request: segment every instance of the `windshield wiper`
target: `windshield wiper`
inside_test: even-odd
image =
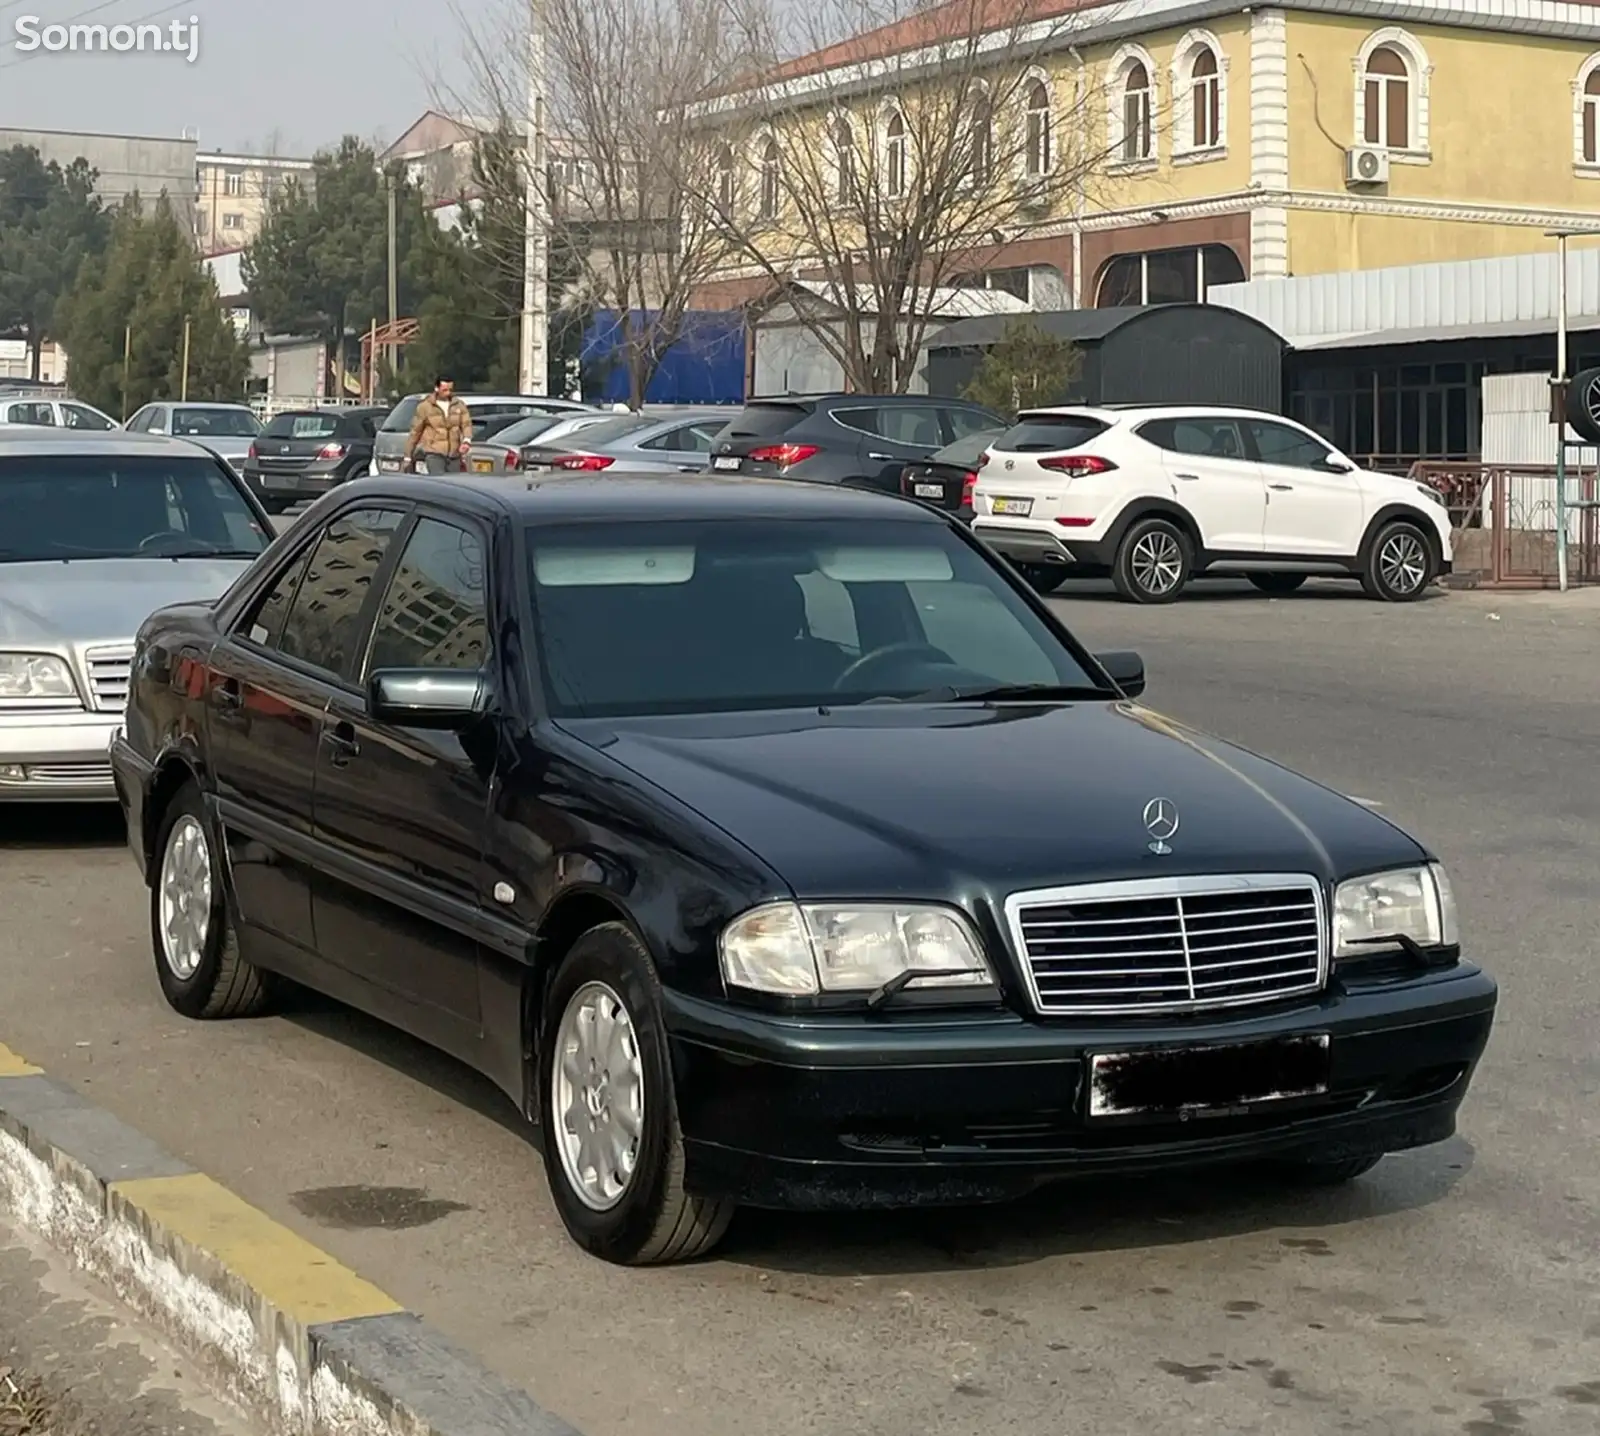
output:
[[[1067,685],[1040,683],[998,685],[981,689],[962,689],[951,687],[932,690],[901,701],[943,701],[966,702],[1009,701],[1114,701],[1119,695],[1114,692],[1084,685]]]
[[[226,549],[207,546],[202,547],[198,546],[190,549],[177,549],[151,553],[145,556],[166,560],[211,558],[256,558],[263,550]]]

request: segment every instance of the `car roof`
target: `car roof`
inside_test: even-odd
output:
[[[778,405],[787,404],[795,405],[845,402],[855,405],[936,404],[948,405],[953,404],[976,409],[984,407],[974,402],[960,398],[909,393],[889,394],[877,394],[861,392],[827,391],[810,393],[801,392],[753,396],[746,401],[746,407],[764,404]]]
[[[40,428],[20,426],[0,426],[0,456],[19,456],[32,457],[70,452],[104,456],[175,455],[190,457],[209,452],[202,445],[180,438],[119,430],[108,431]]]
[[[797,480],[622,473],[605,476],[576,473],[521,479],[456,475],[446,479],[409,476],[402,479],[366,478],[341,485],[329,494],[343,501],[381,497],[427,501],[473,510],[496,508],[531,526],[589,521],[624,523],[681,519],[872,519],[944,523],[944,518],[927,507],[890,494]]]
[[[1163,414],[1178,417],[1201,415],[1225,415],[1235,417],[1254,417],[1281,420],[1286,416],[1244,406],[1220,404],[1171,402],[1167,403],[1111,403],[1096,405],[1076,404],[1038,406],[1024,410],[1019,414],[1019,420],[1032,415],[1089,416],[1105,419],[1109,422],[1142,415]]]
[[[222,401],[194,401],[168,400],[152,401],[144,407],[160,406],[196,409],[238,410],[253,412],[248,404]]]

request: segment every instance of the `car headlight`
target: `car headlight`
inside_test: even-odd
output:
[[[944,988],[993,985],[993,975],[967,922],[956,911],[938,907],[886,904],[799,904],[779,902],[752,909],[730,922],[721,937],[720,950],[723,975],[730,986],[773,995],[800,996],[847,992],[869,993],[906,986]]]
[[[1339,884],[1335,892],[1333,907],[1333,954],[1335,958],[1363,956],[1386,946],[1405,946],[1408,941],[1423,947],[1455,946],[1458,942],[1457,915],[1453,891],[1443,867],[1437,863],[1371,874]]]
[[[77,700],[79,696],[69,668],[62,659],[54,655],[27,653],[0,653],[0,701]]]
[[[1416,486],[1420,493],[1441,507],[1448,507],[1447,502],[1443,494],[1431,486],[1419,483]]]

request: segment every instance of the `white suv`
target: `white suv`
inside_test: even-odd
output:
[[[1413,600],[1452,565],[1452,530],[1443,499],[1434,490],[1408,479],[1364,471],[1305,427],[1274,414],[1214,406],[1056,407],[1024,412],[981,460],[973,496],[973,533],[1017,565],[1039,591],[1048,592],[1073,573],[1109,572],[1121,596],[1142,603],[1171,602],[1195,573],[1243,575],[1267,594],[1291,593],[1311,575],[1359,577],[1369,597],[1394,602]]]

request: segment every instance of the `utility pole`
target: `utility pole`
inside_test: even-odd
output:
[[[546,159],[545,109],[546,52],[544,29],[543,0],[528,0],[528,64],[524,277],[520,340],[519,388],[523,394],[542,395],[548,391],[548,197],[545,179]]]
[[[192,320],[187,315],[184,322],[181,389],[180,402],[187,402],[190,362]]]
[[[397,350],[394,341],[397,319],[397,200],[395,176],[391,171],[386,177],[387,199],[387,279],[388,341],[386,345],[387,366],[391,379],[397,366]]]
[[[130,382],[132,335],[131,325],[125,327],[124,361],[122,391],[122,408],[121,421],[125,424],[128,417],[128,399]]]

